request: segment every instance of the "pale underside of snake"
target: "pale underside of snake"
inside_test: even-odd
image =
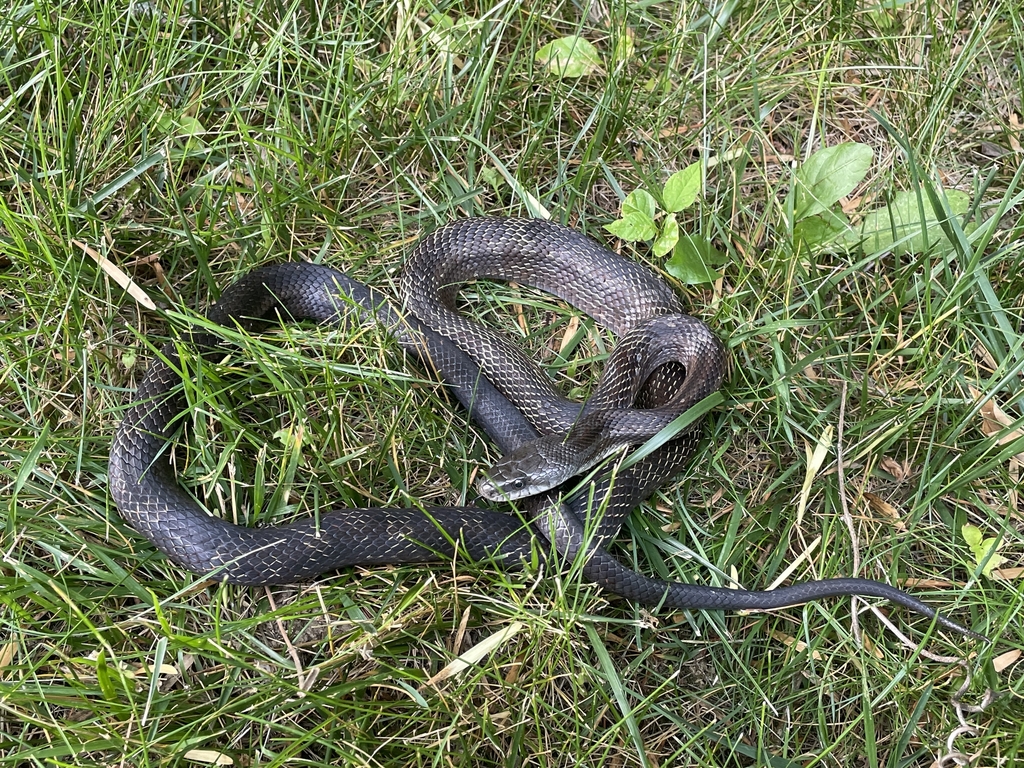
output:
[[[475,421],[506,455],[479,485],[487,499],[517,498],[534,531],[549,539],[561,559],[581,559],[583,577],[624,598],[657,608],[717,610],[772,609],[829,597],[855,595],[888,599],[965,635],[981,638],[898,588],[857,577],[810,581],[770,591],[738,590],[651,579],[621,565],[603,546],[633,508],[680,468],[699,440],[695,424],[624,470],[613,468],[573,491],[573,478],[607,459],[643,443],[719,387],[725,368],[723,347],[703,323],[685,314],[673,290],[653,272],[604,248],[570,228],[539,220],[477,218],[454,222],[422,238],[403,270],[401,310],[380,294],[330,268],[306,263],[281,264],[257,269],[226,289],[207,315],[210,321],[254,332],[278,320],[381,323],[426,370],[437,373]],[[346,508],[283,525],[253,528],[235,525],[209,513],[179,484],[167,448],[186,405],[178,347],[169,342],[150,367],[114,438],[109,471],[112,497],[126,520],[177,564],[212,578],[250,585],[293,583],[346,566],[429,562],[463,553],[516,567],[535,551],[530,530],[517,517],[479,507]],[[620,338],[594,395],[583,405],[565,399],[516,343],[463,317],[454,307],[460,286],[477,279],[512,281],[548,291],[587,313]],[[206,355],[215,355],[222,342],[213,334],[193,333],[188,341]],[[604,514],[596,522],[588,515],[597,508]]]

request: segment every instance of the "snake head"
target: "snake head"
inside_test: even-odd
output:
[[[530,477],[515,469],[502,471],[501,467],[497,464],[486,471],[483,477],[477,481],[477,490],[485,498],[492,501],[508,501],[523,498],[532,494],[529,489]]]
[[[563,435],[548,435],[530,442],[507,454],[485,471],[484,476],[477,482],[477,491],[490,501],[511,501],[542,493],[556,487],[581,471],[580,465],[567,456],[567,447]]]

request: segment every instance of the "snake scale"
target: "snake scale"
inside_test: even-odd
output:
[[[770,591],[735,590],[653,579],[622,566],[601,544],[618,530],[625,516],[660,484],[677,473],[699,439],[696,424],[628,468],[607,470],[574,491],[571,477],[647,439],[720,386],[726,364],[723,347],[703,323],[685,314],[673,290],[652,272],[567,227],[540,220],[472,218],[446,225],[423,237],[402,271],[400,310],[379,293],[330,268],[307,263],[288,263],[259,268],[227,288],[206,315],[211,322],[255,332],[280,320],[310,320],[325,324],[380,322],[427,370],[437,373],[475,421],[510,458],[499,462],[479,485],[483,496],[521,498],[520,507],[534,525],[526,528],[517,517],[472,506],[341,509],[278,526],[243,527],[210,515],[178,482],[167,446],[187,405],[180,382],[184,367],[176,344],[168,343],[150,366],[115,435],[110,455],[109,476],[112,496],[124,519],[173,561],[194,572],[240,585],[294,583],[346,566],[427,562],[452,557],[458,549],[474,559],[492,558],[513,567],[533,554],[533,532],[550,539],[554,550],[565,561],[582,558],[582,576],[614,594],[646,605],[680,609],[728,610],[781,608],[827,597],[858,595],[888,599],[964,635],[982,638],[904,592],[882,582],[853,578],[810,581]],[[477,279],[512,281],[550,292],[590,315],[620,338],[594,395],[583,406],[559,395],[548,378],[512,341],[463,317],[455,308],[460,286]],[[215,334],[193,332],[188,341],[209,358],[223,352],[222,343]],[[537,484],[534,477],[555,465],[555,473]],[[588,510],[600,507],[604,515],[591,524]]]

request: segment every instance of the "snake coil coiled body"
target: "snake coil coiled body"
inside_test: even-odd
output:
[[[562,447],[583,444],[585,469],[626,446],[640,444],[719,386],[724,370],[723,348],[704,324],[684,314],[676,294],[653,273],[566,227],[538,220],[477,218],[455,222],[422,238],[403,271],[401,311],[374,291],[330,268],[300,262],[260,268],[229,287],[208,313],[210,321],[256,331],[280,317],[337,324],[353,318],[380,323],[427,369],[438,373],[473,418],[507,454],[539,454],[529,446],[546,445],[561,455]],[[477,507],[341,509],[286,525],[257,528],[241,527],[208,514],[178,483],[166,448],[177,420],[187,407],[180,385],[181,367],[176,345],[168,343],[150,367],[115,436],[110,455],[111,494],[125,519],[175,562],[195,572],[245,585],[298,582],[344,566],[435,561],[460,549],[476,560],[489,557],[513,564],[531,555],[531,534],[516,517]],[[887,598],[961,633],[979,637],[893,586],[860,578],[808,582],[768,592],[723,589],[651,579],[624,567],[601,546],[633,508],[665,479],[677,473],[695,446],[698,432],[691,428],[625,470],[602,473],[585,489],[560,495],[554,486],[582,470],[578,464],[522,502],[540,535],[549,537],[562,558],[583,557],[583,576],[627,599],[675,609],[762,609],[782,607],[831,596],[858,595]],[[621,338],[593,399],[583,405],[562,398],[545,375],[511,341],[462,317],[454,308],[459,287],[476,278],[516,281],[553,293],[590,315]],[[481,486],[488,497],[525,486],[513,461],[510,475]],[[205,354],[216,354],[218,338],[196,332],[190,341]],[[591,526],[587,511],[599,505],[603,518]]]

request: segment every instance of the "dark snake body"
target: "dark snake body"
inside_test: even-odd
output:
[[[429,370],[437,372],[474,419],[506,453],[518,450],[542,436],[586,433],[597,422],[629,444],[639,444],[719,386],[725,366],[723,349],[704,324],[684,314],[678,298],[658,276],[563,226],[537,220],[477,218],[459,221],[425,236],[410,257],[402,277],[403,310],[399,312],[383,296],[333,269],[302,262],[260,268],[229,287],[208,313],[210,321],[255,332],[279,318],[338,324],[356,319],[381,323]],[[151,365],[113,440],[109,471],[112,496],[125,519],[175,562],[194,572],[244,585],[295,583],[344,566],[427,562],[453,556],[458,548],[474,559],[494,558],[513,566],[532,554],[531,534],[517,518],[477,507],[340,509],[285,525],[256,528],[241,527],[210,515],[177,483],[167,445],[187,404],[181,389],[181,360],[172,342]],[[637,504],[677,471],[695,447],[698,434],[693,427],[629,468],[605,473],[574,494],[547,493],[523,501],[538,533],[550,538],[563,559],[583,558],[583,576],[611,592],[640,603],[674,609],[738,610],[779,608],[827,597],[854,595],[883,597],[924,615],[957,632],[981,638],[895,587],[866,579],[838,579],[808,582],[767,592],[736,590],[653,580],[624,567],[601,546]],[[545,375],[509,340],[462,317],[454,308],[459,287],[477,277],[513,281],[546,290],[577,306],[622,338],[591,401],[582,406],[558,395]],[[217,354],[218,337],[194,332],[190,341],[207,355]],[[592,524],[587,510],[600,506],[604,516]]]

